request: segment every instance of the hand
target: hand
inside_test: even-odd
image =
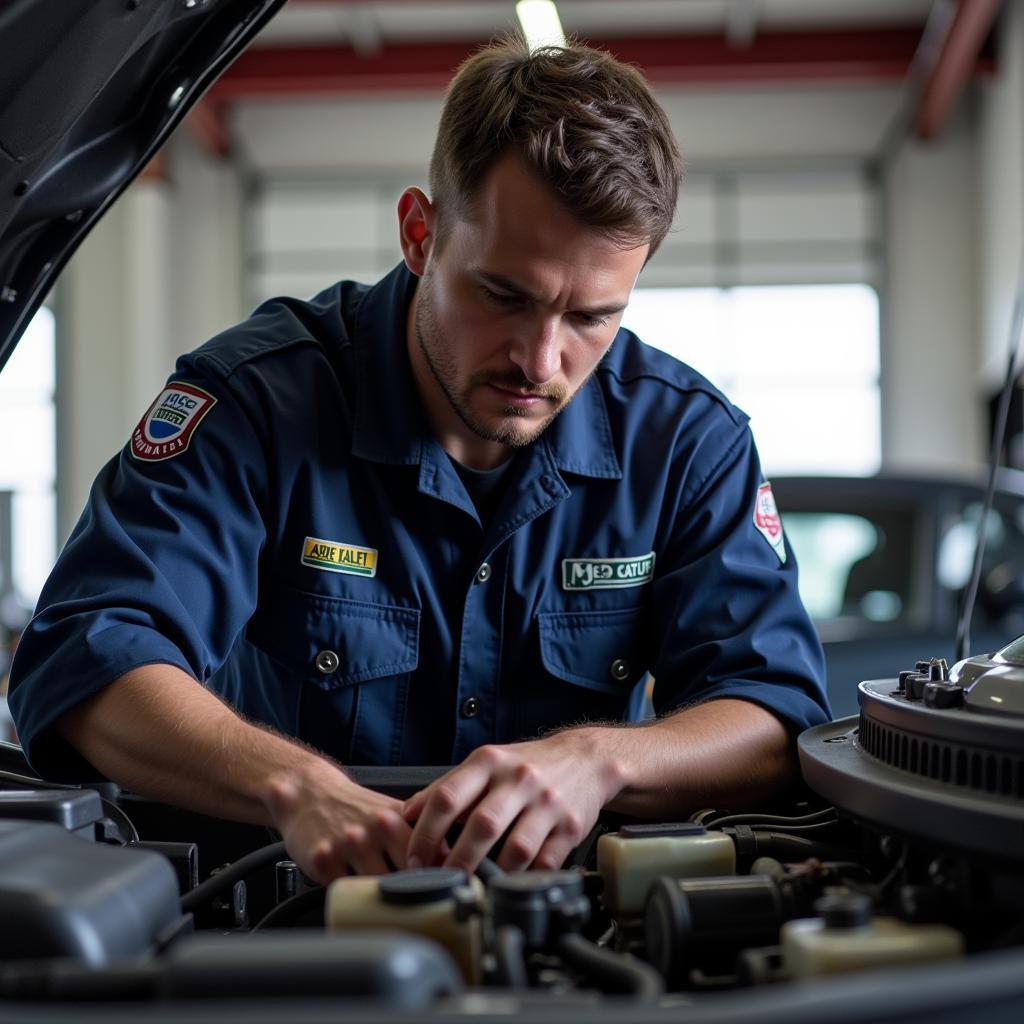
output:
[[[324,763],[322,769],[311,774],[289,775],[271,780],[266,801],[275,825],[281,833],[290,856],[308,877],[322,884],[346,874],[385,874],[396,868],[404,868],[412,830],[401,815],[401,802],[357,785],[336,768]]]
[[[409,866],[432,865],[442,858],[444,864],[473,872],[498,839],[510,829],[497,862],[502,869],[558,868],[593,826],[602,807],[617,795],[624,785],[623,770],[608,752],[607,745],[596,743],[597,729],[572,729],[538,740],[507,745],[478,747],[466,760],[408,800],[402,810],[406,822],[415,823],[406,859]],[[465,823],[460,836],[446,855],[443,844],[447,832],[456,821]]]

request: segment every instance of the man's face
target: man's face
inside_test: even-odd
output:
[[[610,346],[630,292],[648,253],[648,244],[623,250],[598,230],[577,222],[515,156],[499,160],[482,184],[470,215],[451,224],[443,248],[431,252],[410,311],[409,353],[419,389],[436,432],[447,452],[464,463],[484,467],[502,462],[510,449],[531,443],[572,399]]]

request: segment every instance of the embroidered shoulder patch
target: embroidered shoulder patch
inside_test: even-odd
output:
[[[367,577],[372,577],[376,574],[378,550],[310,537],[306,537],[304,541],[301,562],[307,566],[328,571]]]
[[[130,444],[131,454],[136,458],[145,461],[163,461],[186,450],[192,435],[199,424],[218,400],[202,389],[190,384],[174,381],[163,390],[142,418],[133,433]]]
[[[768,542],[778,557],[781,563],[785,563],[787,557],[781,520],[769,482],[764,482],[759,487],[756,498],[753,521],[756,528]]]
[[[650,582],[653,578],[655,555],[653,551],[645,555],[628,558],[562,559],[562,585],[564,590],[585,590],[636,587]]]

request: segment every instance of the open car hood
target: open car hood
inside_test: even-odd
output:
[[[196,101],[284,4],[283,0],[6,0],[0,6],[0,355],[1,368],[66,262],[102,215],[145,166]]]

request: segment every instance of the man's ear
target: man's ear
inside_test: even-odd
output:
[[[434,227],[436,219],[434,210],[429,200],[421,190],[411,186],[404,191],[398,202],[399,240],[405,262],[410,272],[421,277],[425,271],[433,243]]]

